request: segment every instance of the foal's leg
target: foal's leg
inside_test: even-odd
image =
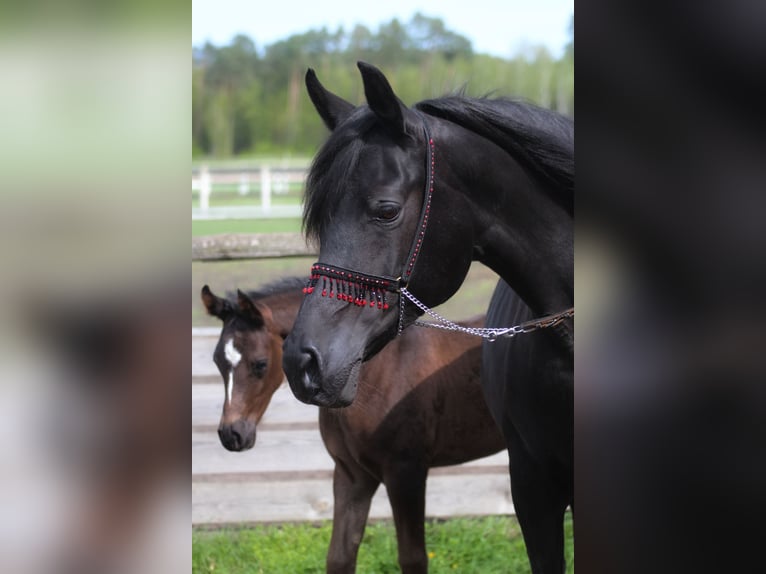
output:
[[[563,519],[570,497],[560,483],[554,480],[549,471],[541,466],[529,456],[515,432],[510,432],[508,437],[510,466],[511,470],[511,490],[515,509],[522,531],[533,574],[560,574],[566,571],[564,552],[564,536]]]
[[[372,498],[380,482],[351,460],[343,460],[336,458],[333,483],[334,501],[334,511],[332,533],[326,564],[328,574],[354,574],[356,567],[357,553],[363,536]]]
[[[415,574],[428,573],[428,559],[425,547],[425,526],[424,528],[426,482],[428,470],[419,463],[414,465],[400,464],[393,468],[388,469],[384,476],[384,481],[392,508],[397,536],[399,564],[403,574]]]

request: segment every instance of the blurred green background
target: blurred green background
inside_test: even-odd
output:
[[[407,104],[464,89],[467,95],[478,96],[487,94],[522,98],[569,115],[574,114],[573,17],[570,21],[569,40],[561,57],[555,59],[547,47],[527,45],[508,59],[474,52],[470,39],[446,27],[442,19],[417,12],[405,23],[395,18],[372,30],[360,23],[349,30],[311,29],[265,46],[257,46],[255,40],[245,35],[237,35],[226,45],[205,44],[192,47],[192,154],[194,159],[286,155],[311,156],[325,136],[325,127],[318,119],[302,84],[307,67],[314,68],[322,82],[332,91],[355,104],[363,103],[363,90],[355,63],[361,59],[382,69],[399,97]]]

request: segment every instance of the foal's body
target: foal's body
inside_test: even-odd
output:
[[[362,367],[355,402],[345,409],[319,408],[319,424],[322,438],[335,463],[333,484],[334,500],[333,532],[327,558],[327,572],[355,572],[357,553],[363,534],[373,496],[381,482],[386,486],[395,521],[400,566],[405,573],[428,572],[424,530],[426,480],[429,468],[462,463],[492,454],[505,448],[504,441],[488,410],[480,390],[481,345],[478,339],[461,333],[412,328],[407,330]],[[292,280],[274,289],[251,293],[249,299],[260,308],[270,310],[269,330],[283,337],[290,331],[303,297],[301,290],[304,281]],[[228,405],[226,424],[236,425],[235,417],[247,419],[251,414],[246,407],[236,415]],[[224,320],[221,342],[228,338],[226,325],[236,322],[229,314]],[[236,340],[244,342],[256,340],[240,333]],[[468,322],[470,326],[484,325],[482,318]],[[246,358],[251,350],[241,347],[238,352]],[[253,444],[244,437],[240,443],[247,449]],[[237,392],[237,376],[234,372],[235,397]],[[208,299],[208,310],[217,308]],[[236,307],[230,304],[231,313],[237,313]],[[219,431],[223,441],[226,429]],[[269,396],[276,389],[267,389]]]
[[[492,420],[480,391],[481,346],[476,339],[466,335],[428,329],[409,329],[363,367],[355,402],[345,409],[320,408],[320,428],[325,445],[335,461],[334,484],[335,505],[333,534],[328,559],[328,572],[353,572],[356,554],[363,532],[373,494],[381,482],[385,484],[394,515],[399,549],[399,562],[403,572],[427,572],[427,562],[424,537],[425,493],[428,468],[458,464],[497,452],[504,447],[502,436]],[[472,321],[471,326],[481,326],[483,321]]]

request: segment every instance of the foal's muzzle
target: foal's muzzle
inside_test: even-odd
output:
[[[253,447],[256,439],[256,424],[245,419],[240,419],[231,424],[221,424],[218,429],[219,438],[221,443],[227,450],[237,452],[247,450]]]

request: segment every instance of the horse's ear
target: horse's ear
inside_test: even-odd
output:
[[[397,133],[405,133],[404,116],[406,107],[395,94],[387,79],[379,69],[360,60],[357,64],[362,76],[366,99],[371,110],[385,123]]]
[[[344,120],[349,116],[354,109],[354,105],[328,91],[319,81],[313,69],[309,68],[306,73],[305,80],[306,85],[309,96],[317,111],[328,129],[332,131]]]
[[[237,291],[239,307],[245,316],[256,328],[260,328],[264,326],[267,321],[272,321],[271,311],[267,306],[253,302],[251,298],[238,289]]]
[[[204,285],[201,291],[201,298],[209,314],[224,320],[232,314],[233,310],[230,302],[213,294],[208,285]]]

